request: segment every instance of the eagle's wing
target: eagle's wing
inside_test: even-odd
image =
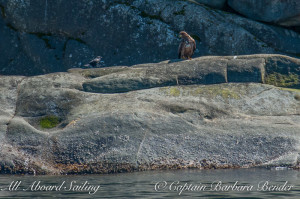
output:
[[[192,49],[192,54],[191,57],[193,55],[196,48],[196,43],[194,39],[193,38],[190,42]]]
[[[96,59],[94,59],[90,61],[89,64],[94,64],[98,63],[98,60]]]
[[[92,60],[89,62],[90,65],[94,67],[98,65],[100,61],[100,59],[98,58],[96,58]]]
[[[181,41],[181,42],[178,49],[178,59],[182,58],[181,57],[182,48],[184,47],[185,42]]]
[[[193,51],[195,51],[196,47],[196,43],[194,39],[193,41]]]

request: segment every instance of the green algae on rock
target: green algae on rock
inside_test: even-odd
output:
[[[50,116],[46,116],[40,119],[40,126],[43,128],[47,129],[56,127],[60,122],[59,120],[60,120],[57,116],[51,115]]]
[[[298,89],[299,85],[299,75],[293,73],[287,74],[282,74],[274,72],[275,73],[268,74],[265,80],[267,84],[268,84],[280,87],[291,87],[289,88],[297,87]]]

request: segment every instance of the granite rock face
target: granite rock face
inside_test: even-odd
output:
[[[196,2],[198,3],[207,5],[211,7],[220,9],[224,7],[226,3],[226,0],[196,0],[194,1],[190,1],[192,2]]]
[[[228,4],[235,10],[240,13],[252,19],[261,21],[274,23],[285,26],[300,26],[300,2],[297,0],[240,0],[228,0]]]
[[[300,93],[298,89],[281,88],[261,83],[266,81],[273,72],[286,75],[283,66],[296,76],[300,76],[300,60],[285,56],[275,55],[255,55],[251,56],[206,57],[185,61],[166,61],[156,64],[146,64],[129,67],[120,66],[97,69],[73,69],[66,73],[56,73],[32,77],[16,76],[0,76],[1,91],[0,102],[1,109],[0,116],[0,145],[2,153],[0,155],[1,173],[63,174],[68,173],[107,173],[133,171],[150,169],[195,168],[228,168],[262,166],[299,166],[300,100]],[[45,128],[42,121],[47,122],[47,115],[58,120],[53,128]],[[295,87],[299,87],[299,79]]]
[[[94,0],[90,1],[32,0],[1,0],[0,5],[0,75],[36,75],[54,72],[64,72],[71,68],[81,67],[97,55],[103,56],[104,66],[122,65],[129,66],[129,65],[161,61],[176,58],[179,41],[178,34],[181,30],[185,30],[195,38],[197,45],[197,50],[194,57],[206,55],[240,55],[264,53],[277,53],[295,56],[300,56],[300,37],[299,33],[280,27],[263,24],[234,14],[211,8],[199,3],[206,3],[207,1],[148,0],[147,2],[140,0],[121,0],[115,1]],[[216,7],[221,7],[222,1],[208,1]]]

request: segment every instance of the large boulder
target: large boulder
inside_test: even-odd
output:
[[[274,23],[285,26],[300,26],[300,2],[297,0],[228,0],[228,4],[235,10],[240,13],[252,19],[261,21]]]
[[[30,77],[4,76],[0,77],[1,102],[0,145],[0,173],[64,174],[69,173],[107,173],[164,168],[229,168],[263,166],[285,166],[296,167],[300,163],[299,150],[300,94],[298,89],[282,88],[262,83],[274,72],[283,75],[292,74],[299,77],[300,61],[286,56],[274,55],[252,55],[254,56],[205,57],[182,62],[166,61],[156,64],[146,64],[129,67],[111,67],[99,69],[73,69],[66,73],[56,73]],[[282,67],[291,68],[286,72]]]
[[[0,74],[36,75],[54,72],[65,71],[70,68],[81,67],[97,55],[103,56],[104,66],[123,65],[131,65],[143,63],[156,62],[177,57],[177,50],[179,42],[178,34],[181,30],[185,30],[195,38],[197,45],[197,49],[194,56],[197,57],[205,55],[233,55],[267,53],[278,53],[296,56],[300,55],[300,35],[293,31],[256,22],[231,13],[221,11],[199,4],[199,2],[206,3],[202,1],[192,1],[152,0],[144,1],[140,0],[104,1],[93,0],[89,1],[69,1],[53,0],[49,1],[31,0],[25,0],[21,2],[16,0],[2,0],[0,4],[1,9],[0,22],[0,51]],[[219,6],[222,1],[209,1],[214,4],[220,2]]]

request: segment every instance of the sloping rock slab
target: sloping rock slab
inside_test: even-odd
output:
[[[208,168],[232,168],[264,166],[283,166],[296,167],[300,165],[299,147],[300,143],[300,92],[296,89],[281,88],[259,83],[250,83],[245,81],[262,81],[264,67],[280,72],[283,67],[275,67],[286,63],[296,75],[299,60],[279,55],[256,55],[254,56],[226,57],[210,57],[180,62],[168,61],[157,64],[147,64],[130,67],[121,67],[101,69],[74,69],[67,73],[59,73],[30,77],[0,76],[2,110],[0,114],[0,173],[60,174],[109,173],[146,170],[151,169]],[[45,116],[52,116],[57,118],[58,123],[51,128],[46,128],[40,123]],[[98,79],[102,81],[94,90],[86,90],[85,84]],[[136,82],[144,83],[143,77],[150,81],[141,89]],[[163,86],[164,82],[171,82],[174,86]],[[244,83],[225,83],[229,81],[241,81]],[[101,85],[105,78],[106,82],[105,87]],[[117,82],[121,76],[123,82]],[[100,93],[105,89],[106,93]]]
[[[254,56],[205,57],[197,58],[192,60],[173,62],[175,61],[164,62],[157,64],[146,64],[130,67],[125,70],[120,71],[94,78],[83,83],[83,90],[87,92],[104,93],[118,93],[157,87],[181,85],[208,84],[235,82],[250,82],[265,83],[266,69],[269,74],[276,72],[286,74],[291,72],[300,75],[300,61],[291,57],[275,55],[252,55]],[[99,69],[99,71],[103,70],[103,71],[108,69]]]
[[[297,0],[271,0],[273,1],[267,0],[228,0],[228,4],[234,9],[240,13],[248,17],[249,18],[261,21],[267,22],[271,22],[286,26],[300,26],[300,2]]]

